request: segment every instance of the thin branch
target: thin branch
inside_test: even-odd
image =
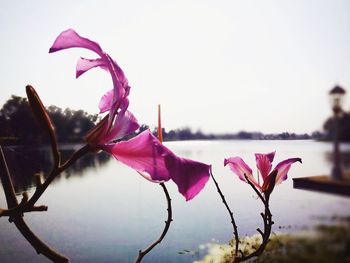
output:
[[[251,258],[260,256],[264,251],[269,240],[269,238],[271,234],[272,224],[273,226],[272,216],[271,212],[269,208],[269,201],[268,197],[263,198],[263,196],[253,183],[249,180],[249,178],[245,175],[246,180],[248,183],[254,190],[258,195],[264,205],[265,209],[265,212],[260,214],[263,220],[264,226],[263,232],[262,230],[258,228],[257,231],[261,234],[262,238],[262,242],[258,248],[253,252],[247,256],[243,255],[239,258],[235,258],[237,259],[233,262],[242,262],[247,260]]]
[[[53,262],[61,263],[65,263],[69,262],[69,259],[54,250],[46,244],[37,236],[33,233],[29,227],[25,222],[23,218],[16,216],[13,221],[17,228],[30,244],[31,244],[38,254],[42,254],[52,261]]]
[[[173,221],[172,216],[172,212],[171,199],[168,192],[166,187],[164,183],[160,183],[161,188],[162,187],[166,197],[167,201],[167,210],[168,216],[166,221],[165,222],[165,226],[163,231],[159,238],[153,243],[148,247],[142,251],[143,250],[140,250],[137,258],[135,261],[135,263],[137,263],[141,262],[144,256],[148,253],[157,245],[161,243],[161,242],[164,238],[169,228],[172,221]]]
[[[44,205],[38,206],[34,206],[29,208],[25,208],[25,210],[23,210],[21,205],[20,203],[17,207],[10,209],[1,209],[0,207],[0,217],[8,216],[9,217],[13,217],[21,213],[36,212],[40,212],[47,211],[48,209],[48,207]]]
[[[25,212],[36,211],[44,211],[48,208],[44,206],[39,206],[38,208],[35,204],[45,191],[50,184],[61,172],[65,170],[70,166],[76,161],[90,151],[90,146],[87,144],[78,150],[74,153],[72,155],[64,164],[58,167],[54,167],[48,176],[43,184],[37,184],[37,187],[33,195],[29,200],[25,202],[20,204],[16,203],[12,210],[7,212],[3,211],[5,214],[11,214],[11,216],[21,215]],[[1,212],[0,215],[1,218]]]
[[[260,228],[258,228],[257,231],[258,232],[260,233],[262,237],[264,237],[264,233],[262,232]]]
[[[37,187],[33,195],[29,200],[24,206],[26,208],[33,207],[52,181],[56,178],[58,174],[65,170],[70,166],[76,161],[90,151],[90,146],[87,144],[72,154],[72,155],[63,165],[53,169],[46,179],[45,182]]]
[[[9,219],[10,222],[12,222],[12,217],[14,217],[17,215],[22,214],[20,213],[30,212],[37,211],[35,212],[42,211],[47,211],[47,206],[41,205],[43,206],[24,207],[25,204],[28,200],[28,196],[27,192],[22,193],[23,197],[20,203],[16,207],[8,209],[1,209],[0,207],[0,217],[5,216],[11,217]]]
[[[0,146],[0,174],[1,180],[3,187],[7,203],[9,209],[16,207],[18,204],[17,198],[16,197],[15,192],[10,175],[6,161],[1,145]]]
[[[42,254],[54,262],[62,263],[65,262],[69,262],[69,260],[65,257],[52,249],[37,237],[31,230],[25,222],[21,214],[13,217],[13,221],[16,227],[27,240],[31,244],[38,254]],[[0,146],[0,174],[1,180],[6,198],[8,207],[10,209],[18,206],[18,203],[13,186],[8,168],[5,157],[3,153],[1,145]]]
[[[214,182],[218,192],[228,212],[231,219],[231,223],[233,227],[233,232],[235,239],[235,256],[239,255],[238,254],[238,251],[239,239],[237,226],[234,218],[233,213],[229,207],[226,201],[225,197],[222,192],[214,176],[213,175],[211,168],[210,169],[210,174]]]
[[[249,179],[244,173],[245,178],[248,183],[253,189],[256,193],[262,202],[263,202],[264,206],[266,205],[266,201],[264,197],[263,197],[261,193],[256,187]]]

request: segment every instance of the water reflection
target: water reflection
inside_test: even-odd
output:
[[[46,147],[37,148],[29,147],[14,146],[12,147],[6,147],[3,149],[11,175],[16,194],[19,194],[30,189],[35,186],[36,180],[34,175],[39,173],[42,178],[47,176],[53,164],[53,160],[50,148]],[[93,154],[89,153],[77,161],[68,169],[58,176],[56,180],[63,176],[66,178],[73,176],[83,176],[87,169],[99,167],[107,163],[110,157],[107,153],[103,152],[97,154]],[[63,161],[67,160],[72,153],[81,147],[78,145],[67,145],[60,149],[61,157]]]

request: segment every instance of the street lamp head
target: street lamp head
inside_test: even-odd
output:
[[[336,85],[329,93],[331,105],[333,110],[334,114],[337,115],[342,111],[343,101],[344,103],[344,98],[346,93],[345,89],[344,89],[338,85]]]

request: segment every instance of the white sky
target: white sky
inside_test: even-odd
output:
[[[350,87],[350,1],[326,0],[224,1],[220,0],[204,1],[179,0],[175,1],[155,0],[149,1],[11,1],[0,0],[0,58],[1,86],[0,101],[1,105],[13,94],[25,96],[25,85],[30,83],[36,88],[45,105],[54,104],[62,108],[83,109],[91,113],[98,113],[97,105],[102,94],[111,87],[110,75],[99,69],[92,70],[75,80],[75,64],[79,56],[94,58],[96,54],[80,49],[74,49],[48,54],[48,50],[59,33],[71,27],[81,35],[99,43],[122,67],[132,88],[130,96],[130,109],[140,122],[152,126],[156,124],[158,102],[162,104],[163,125],[167,130],[187,126],[207,132],[236,132],[240,130],[271,132],[311,132],[321,128],[323,122],[330,114],[327,92],[336,84],[342,85],[345,89]],[[350,109],[350,98],[344,108]]]

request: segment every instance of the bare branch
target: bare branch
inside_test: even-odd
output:
[[[143,250],[140,250],[137,258],[135,261],[135,263],[137,263],[141,262],[144,256],[148,253],[157,245],[161,243],[161,242],[164,238],[169,228],[172,221],[173,221],[172,216],[172,212],[171,199],[168,192],[166,187],[164,183],[160,183],[161,188],[162,187],[166,197],[167,203],[167,210],[168,216],[166,221],[165,222],[165,227],[162,233],[158,239],[148,247],[142,251]]]
[[[239,258],[235,258],[234,262],[242,262],[252,258],[260,256],[264,251],[269,240],[273,223],[272,219],[272,215],[269,208],[269,198],[267,197],[264,198],[263,196],[253,183],[249,181],[248,177],[245,174],[245,177],[249,185],[252,187],[259,197],[264,205],[265,209],[265,212],[260,214],[263,220],[264,226],[263,232],[259,227],[257,230],[260,234],[262,237],[262,242],[258,248],[255,251],[248,255],[243,255]]]
[[[214,182],[218,192],[228,212],[231,219],[231,223],[233,227],[233,234],[235,238],[235,256],[239,255],[238,254],[238,251],[239,239],[237,226],[234,218],[233,213],[229,207],[226,201],[225,197],[222,192],[214,176],[213,175],[211,167],[210,170],[210,174]]]

